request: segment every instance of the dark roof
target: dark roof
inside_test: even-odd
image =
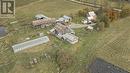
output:
[[[89,72],[92,73],[130,73],[114,65],[103,60],[99,58],[97,58],[89,67]]]
[[[6,29],[4,27],[0,27],[0,37],[2,37],[6,35]]]
[[[32,25],[35,26],[43,25],[47,25],[52,24],[56,22],[55,18],[47,18],[49,19],[44,19],[36,20],[32,21]]]

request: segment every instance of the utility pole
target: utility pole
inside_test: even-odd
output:
[[[97,3],[95,2],[98,0],[93,0],[93,4],[96,6]]]
[[[125,0],[120,0],[120,5],[121,3],[120,9],[123,9],[124,5],[125,1],[124,3]]]
[[[101,0],[101,8],[103,8],[103,0]]]

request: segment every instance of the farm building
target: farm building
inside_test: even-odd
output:
[[[42,14],[37,14],[35,17],[35,19],[39,20],[40,19],[47,19],[48,17]]]
[[[51,30],[50,31],[50,32],[60,39],[66,40],[67,41],[72,44],[74,44],[78,42],[78,37],[74,35],[75,33],[72,29],[66,26],[59,23],[60,24],[58,24]]]
[[[92,73],[130,73],[126,71],[121,68],[118,67],[114,65],[103,60],[99,58],[96,59],[96,60],[92,62],[92,63],[89,67],[89,72]]]
[[[94,11],[90,11],[92,12],[88,12],[87,17],[89,21],[95,21],[97,16],[96,15]]]
[[[73,19],[71,17],[64,15],[64,16],[59,18],[57,21],[57,22],[64,23],[68,23]]]
[[[32,21],[32,25],[35,26],[41,26],[43,28],[47,26],[48,26],[52,25],[56,23],[56,19],[54,18],[47,18],[49,19],[44,19]]]
[[[72,44],[73,44],[77,43],[79,38],[73,34],[69,33],[67,33],[63,35],[63,39]]]
[[[63,25],[59,23],[54,27],[55,28],[51,30],[55,30],[51,32],[55,34],[61,34],[62,35],[66,33],[70,33],[75,34],[75,33],[72,29],[67,26]]]
[[[28,41],[27,41],[23,43],[17,44],[12,46],[14,53],[16,53],[25,49],[33,47],[41,44],[49,42],[49,38],[46,36],[42,37],[32,40]]]
[[[97,16],[94,11],[89,12],[87,14],[87,18],[82,21],[82,23],[87,24],[91,24],[91,23],[96,21]]]

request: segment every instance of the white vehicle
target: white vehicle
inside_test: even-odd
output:
[[[84,24],[91,24],[93,22],[88,20],[89,19],[83,19],[81,22]]]

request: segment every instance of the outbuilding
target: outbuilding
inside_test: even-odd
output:
[[[60,24],[59,22],[54,28],[49,31],[58,38],[66,41],[72,44],[74,44],[78,42],[78,37],[76,36],[75,35],[74,29],[73,31],[70,27]]]
[[[47,19],[48,17],[42,14],[37,14],[36,16],[35,14],[35,19],[39,20],[40,19]]]
[[[66,15],[65,15],[61,17],[57,20],[57,22],[62,23],[67,23],[71,22],[72,18]]]
[[[73,34],[69,33],[67,33],[63,35],[63,39],[72,44],[73,44],[77,43],[79,38]]]
[[[52,25],[56,23],[56,19],[54,18],[47,18],[49,19],[44,19],[32,21],[32,25],[36,27],[37,26],[41,26],[43,28],[47,26],[48,26]]]

